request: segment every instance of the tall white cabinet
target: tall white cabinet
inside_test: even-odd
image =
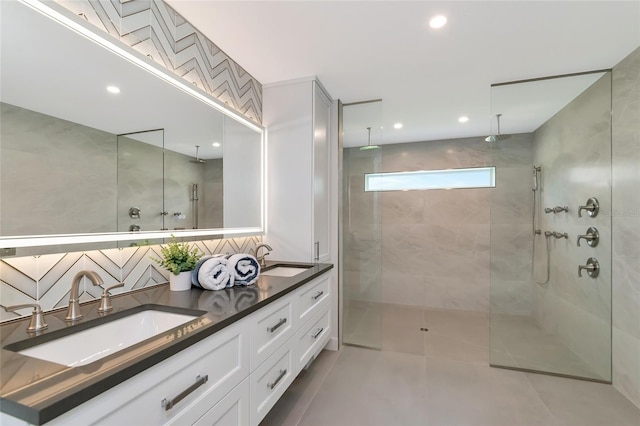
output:
[[[333,101],[318,81],[313,77],[263,86],[263,123],[267,129],[267,229],[264,241],[273,247],[273,259],[312,262],[332,262],[330,230],[331,226],[331,192],[336,183],[330,174],[332,157],[331,152],[332,129],[335,124]],[[334,209],[337,215],[337,205]]]

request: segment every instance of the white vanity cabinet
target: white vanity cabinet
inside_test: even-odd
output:
[[[331,332],[331,276],[329,271],[208,337],[106,391],[47,423],[52,426],[73,424],[98,425],[258,425],[300,372],[328,343]],[[27,425],[24,421],[2,413],[0,421],[4,425]]]
[[[47,425],[67,425],[71,424],[96,425],[152,425],[171,424],[182,425],[195,423],[212,408],[213,402],[220,400],[245,379],[249,373],[249,322],[247,317],[140,373],[48,423]],[[176,397],[189,389],[193,390],[178,402]],[[169,402],[176,402],[172,407],[168,408]],[[195,389],[196,383],[204,382]]]
[[[330,239],[331,189],[338,182],[332,182],[330,173],[331,161],[330,144],[333,138],[331,132],[334,116],[331,98],[316,79],[302,79],[263,86],[263,123],[268,130],[267,159],[268,168],[267,177],[268,190],[267,211],[269,228],[264,240],[271,245],[279,258],[293,261],[316,262],[331,261]]]

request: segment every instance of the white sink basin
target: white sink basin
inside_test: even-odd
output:
[[[292,277],[306,271],[309,268],[301,267],[291,267],[279,266],[261,273],[261,275],[273,276],[286,277]]]
[[[20,354],[72,367],[88,364],[192,320],[197,316],[154,310],[146,310],[111,321],[44,343],[19,351]]]

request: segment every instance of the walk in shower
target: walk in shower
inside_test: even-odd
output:
[[[492,115],[501,114],[501,132],[512,137],[491,143],[492,160],[496,168],[496,186],[491,197],[491,278],[490,295],[491,341],[490,362],[492,366],[525,370],[611,383],[611,72],[595,72],[568,76],[493,85],[491,89]]]

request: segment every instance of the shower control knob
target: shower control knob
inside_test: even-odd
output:
[[[141,210],[139,208],[135,207],[131,207],[129,210],[129,217],[133,219],[139,219],[140,217]]]
[[[582,278],[582,270],[586,270],[588,275],[592,278],[596,278],[599,274],[600,268],[599,262],[595,258],[591,257],[587,260],[586,265],[578,265],[578,276]]]
[[[578,235],[577,240],[577,246],[580,247],[580,240],[583,239],[587,240],[587,244],[591,247],[594,247],[598,245],[599,239],[599,233],[596,227],[589,227],[585,235]]]
[[[594,197],[590,197],[587,201],[585,206],[579,206],[578,211],[578,216],[582,218],[582,213],[581,215],[582,210],[586,210],[589,217],[596,217],[599,211],[599,204],[598,200]]]

